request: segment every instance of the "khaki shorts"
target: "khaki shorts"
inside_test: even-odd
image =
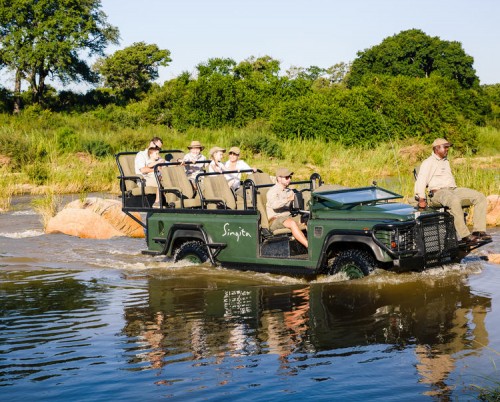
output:
[[[290,218],[296,222],[299,226],[300,228],[301,222],[301,216],[299,215],[295,215],[297,216],[293,217],[290,215],[286,215],[284,216],[279,216],[277,217],[273,220],[271,220],[269,229],[272,231],[279,229],[281,229],[286,228],[283,223],[288,219]]]

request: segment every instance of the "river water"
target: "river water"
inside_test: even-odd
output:
[[[62,235],[45,235],[27,196],[14,199],[13,211],[0,215],[0,399],[49,401],[152,400],[171,398],[178,400],[348,400],[352,401],[381,400],[387,401],[476,400],[479,387],[498,386],[500,377],[500,266],[481,260],[480,255],[500,252],[500,230],[493,228],[494,241],[460,264],[432,269],[423,273],[394,274],[382,271],[361,280],[345,281],[336,277],[321,277],[312,282],[282,276],[232,271],[220,267],[175,265],[163,258],[141,255],[144,239],[118,238],[107,240],[91,240]]]

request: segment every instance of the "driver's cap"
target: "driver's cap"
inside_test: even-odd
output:
[[[284,177],[291,176],[294,174],[287,168],[278,168],[276,171],[276,176],[279,177]]]

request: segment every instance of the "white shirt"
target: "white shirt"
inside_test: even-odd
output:
[[[440,159],[434,152],[430,157],[423,161],[419,170],[416,182],[415,183],[415,194],[421,198],[426,198],[425,190],[427,186],[429,190],[445,188],[457,188],[456,183],[452,173],[449,161],[447,158]]]
[[[233,188],[236,189],[240,187],[241,175],[243,175],[239,172],[237,173],[233,173],[225,174],[225,177],[229,184],[230,183]],[[225,170],[237,170],[239,170],[237,171],[246,170],[252,170],[252,169],[245,161],[238,159],[236,162],[236,168],[231,168],[230,165],[230,160],[226,161],[225,166],[224,164]]]
[[[146,149],[143,151],[138,152],[135,158],[135,164],[134,162],[135,170],[135,174],[141,175],[143,174],[140,169],[146,167],[148,162],[148,149]]]

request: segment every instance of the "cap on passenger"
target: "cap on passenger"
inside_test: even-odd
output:
[[[230,155],[232,153],[236,155],[240,155],[241,152],[239,147],[231,147],[229,150]]]
[[[216,147],[218,146],[211,148],[209,152],[210,156],[212,157],[216,152],[220,151],[225,152],[225,149],[220,147]]]
[[[276,176],[279,177],[284,177],[291,176],[294,174],[287,168],[278,168],[276,171]]]
[[[446,139],[442,138],[438,138],[433,142],[432,146],[433,148],[441,145],[445,145],[451,147],[452,145],[452,143],[448,142]]]

